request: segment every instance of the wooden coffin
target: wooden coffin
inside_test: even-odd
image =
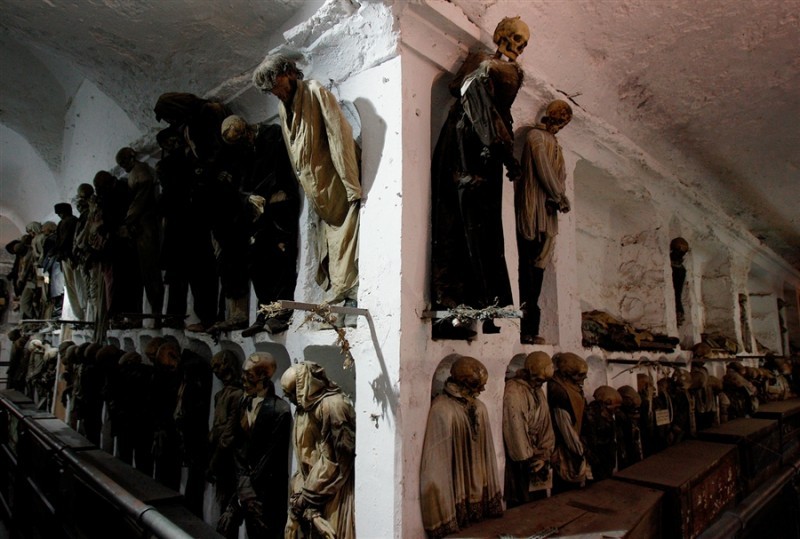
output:
[[[658,490],[610,479],[597,483],[585,489],[562,493],[552,497],[520,506],[507,510],[501,518],[485,520],[447,537],[462,538],[475,538],[508,536],[515,537],[530,537],[552,530],[558,531],[547,537],[613,537],[637,539],[661,538],[662,502],[663,493]]]
[[[778,420],[779,424],[781,442],[782,464],[792,464],[800,455],[800,399],[793,399],[789,400],[771,402],[760,405],[758,410],[754,416],[757,418]]]
[[[735,445],[689,440],[658,453],[615,474],[615,478],[664,491],[664,506],[663,531],[664,537],[694,539],[717,518],[720,513],[736,503],[739,490],[739,462],[737,449]]]
[[[739,460],[743,495],[748,495],[772,475],[776,473],[781,464],[781,440],[777,420],[740,418],[706,430],[698,432],[698,439],[714,442],[729,443],[737,445],[739,452]]]

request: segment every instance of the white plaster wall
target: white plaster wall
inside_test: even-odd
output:
[[[25,224],[31,221],[43,221],[54,218],[53,205],[59,201],[59,190],[56,178],[51,170],[30,144],[21,135],[0,123],[0,213],[24,231]]]
[[[59,187],[58,194],[62,201],[71,201],[74,196],[78,185],[82,183],[92,183],[95,174],[100,170],[110,170],[116,167],[115,156],[118,150],[129,145],[141,136],[141,132],[114,99],[124,99],[124,95],[109,97],[88,80],[84,80],[77,90],[66,113],[62,166],[59,176]]]

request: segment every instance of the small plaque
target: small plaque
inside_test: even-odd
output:
[[[670,419],[670,414],[668,409],[661,410],[656,410],[655,412],[656,426],[662,426],[670,424],[671,420]]]

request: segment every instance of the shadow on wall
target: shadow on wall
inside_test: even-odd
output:
[[[199,355],[203,358],[210,363],[211,358],[213,354],[210,347],[205,343],[199,340],[189,338],[187,341],[186,345],[181,348],[187,349]]]
[[[324,368],[329,379],[338,384],[341,388],[351,399],[354,405],[356,401],[355,380],[355,367],[344,371],[343,364],[343,358],[338,347],[334,346],[314,345],[304,348],[304,361],[310,361],[318,364]]]
[[[523,369],[527,355],[526,353],[520,353],[513,356],[507,367],[505,375],[505,380],[507,381],[515,376],[518,370]]]
[[[445,384],[450,375],[450,370],[454,362],[462,356],[461,354],[454,353],[443,358],[437,366],[432,379],[431,388],[431,401],[442,392]]]
[[[375,182],[380,158],[383,153],[386,135],[386,123],[383,118],[379,116],[372,102],[364,98],[358,98],[354,103],[360,117],[361,123],[360,137],[357,139],[362,151],[361,173],[362,199],[367,199],[370,191]],[[363,156],[372,157],[372,159],[365,161]]]
[[[291,365],[291,360],[288,352],[284,346],[277,343],[265,342],[261,342],[255,344],[255,351],[260,352],[265,352],[271,354],[275,359],[277,366],[276,371],[272,378],[277,395],[283,398],[283,392],[280,383],[280,379],[283,374]]]
[[[592,355],[586,358],[588,366],[588,375],[584,387],[584,395],[590,400],[589,398],[599,386],[609,385],[607,366],[605,359],[598,356]]]

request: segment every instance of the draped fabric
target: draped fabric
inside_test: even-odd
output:
[[[497,303],[503,307],[512,303],[511,289],[505,259],[501,213],[503,165],[515,174],[519,166],[513,156],[513,124],[510,108],[522,83],[522,71],[515,62],[507,62],[486,54],[471,54],[450,85],[451,92],[457,98],[441,131],[433,154],[431,172],[432,210],[432,262],[431,299],[434,306],[449,308],[462,304],[482,308]]]
[[[320,264],[316,281],[328,291],[326,299],[331,302],[344,299],[358,283],[358,246],[359,204],[361,193],[358,153],[351,129],[334,96],[316,81],[299,81],[290,108],[281,102],[279,112],[284,139],[294,171],[309,201],[322,222],[322,232],[319,236],[317,245]]]
[[[543,124],[537,124],[527,135],[521,161],[522,175],[519,181],[515,182],[515,200],[517,232],[527,240],[541,240],[541,236],[555,236],[558,231],[558,208],[565,195],[566,172],[561,148],[555,136],[547,131]]]
[[[310,362],[297,365],[296,394],[298,403],[293,434],[293,440],[298,469],[291,481],[291,497],[301,496],[307,501],[310,509],[323,518],[336,533],[337,539],[355,539],[354,493],[355,413],[351,402],[336,384],[328,380],[321,367]],[[303,531],[308,526],[296,526],[291,522],[287,524],[286,539],[297,539],[310,536]]]
[[[434,399],[429,413],[425,436],[420,472],[420,497],[424,527],[430,538],[439,538],[485,518],[502,515],[501,493],[488,414],[484,404],[480,400],[462,395],[457,385],[452,382],[448,382],[443,393]]]
[[[506,456],[505,487],[505,496],[509,506],[529,502],[529,491],[545,489],[551,481],[550,473],[550,460],[555,447],[555,438],[547,400],[541,387],[533,387],[523,378],[513,378],[506,383],[503,401],[503,434]],[[534,476],[530,465],[536,460],[544,463],[543,468]]]
[[[555,377],[548,382],[548,401],[552,416],[556,442],[556,452],[558,464],[555,469],[561,479],[573,483],[581,483],[586,477],[586,462],[583,444],[580,439],[580,434],[582,427],[586,402],[580,387],[556,373]]]

